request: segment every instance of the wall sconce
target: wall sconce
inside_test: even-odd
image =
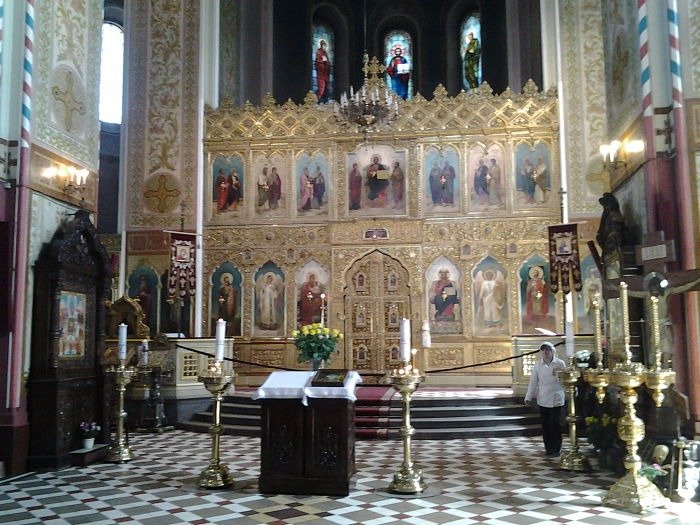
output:
[[[64,193],[71,196],[78,194],[82,196],[87,185],[87,181],[89,174],[89,170],[84,168],[80,169],[70,166],[60,164],[46,168],[41,175],[46,178],[56,180]]]
[[[630,153],[641,153],[644,149],[644,142],[641,140],[633,140],[622,142],[618,140],[614,140],[608,144],[603,144],[599,147],[599,151],[602,157],[604,166],[611,171],[621,167],[627,167],[627,158]]]

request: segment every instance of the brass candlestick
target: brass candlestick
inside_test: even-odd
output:
[[[664,506],[665,499],[656,485],[643,476],[638,475],[642,460],[637,453],[638,443],[645,437],[645,426],[643,421],[637,417],[634,406],[638,399],[636,389],[646,381],[647,371],[642,364],[631,362],[627,284],[621,281],[620,292],[625,350],[625,360],[614,367],[611,374],[611,383],[620,387],[620,399],[624,406],[624,414],[618,421],[618,436],[627,444],[627,453],[624,458],[624,465],[627,470],[626,474],[613,485],[603,500],[604,504],[632,512],[641,513],[650,508]]]
[[[586,369],[583,374],[584,380],[596,389],[596,399],[600,405],[604,402],[607,387],[610,383],[610,371],[604,367],[602,348],[601,311],[600,293],[595,293],[592,300],[592,304],[594,313],[595,333],[595,350],[594,355],[595,367]]]
[[[206,373],[198,376],[198,380],[203,383],[206,389],[212,394],[214,403],[213,408],[213,423],[208,430],[212,436],[212,449],[210,461],[206,469],[201,472],[198,481],[198,486],[205,488],[219,488],[231,486],[234,482],[226,465],[220,463],[220,437],[222,430],[220,419],[221,401],[231,385],[234,375],[227,375],[223,373],[220,361],[215,361],[209,368]]]
[[[581,376],[581,372],[575,367],[573,355],[569,360],[569,368],[566,370],[556,370],[556,374],[562,384],[566,385],[568,397],[567,415],[566,420],[569,426],[569,437],[572,448],[561,456],[560,467],[562,470],[583,471],[590,471],[591,467],[588,459],[579,449],[577,437],[577,430],[576,423],[577,419],[575,407],[575,391],[578,380]]]
[[[664,397],[663,391],[675,382],[675,371],[667,369],[662,369],[661,362],[661,355],[660,332],[658,309],[658,296],[650,296],[652,323],[652,338],[655,358],[653,368],[647,372],[646,379],[646,385],[653,392],[652,397],[655,402],[656,407],[661,407]]]
[[[114,374],[115,380],[115,389],[118,395],[118,412],[116,434],[115,439],[116,443],[112,444],[109,449],[105,458],[106,461],[120,463],[129,461],[133,458],[133,454],[130,448],[126,443],[124,428],[124,424],[127,414],[124,408],[124,400],[126,385],[130,383],[133,375],[135,371],[133,367],[125,367],[125,359],[120,359],[118,367],[109,366],[106,370],[107,373]]]
[[[394,475],[393,480],[390,484],[388,490],[390,492],[405,494],[413,494],[422,492],[427,488],[423,480],[421,469],[415,468],[411,454],[411,437],[416,433],[410,422],[410,400],[413,393],[424,379],[409,362],[405,362],[403,368],[390,374],[391,385],[401,394],[402,406],[402,425],[399,431],[403,441],[403,460],[400,470]]]

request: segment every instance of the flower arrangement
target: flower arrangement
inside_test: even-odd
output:
[[[84,439],[95,438],[100,433],[101,427],[94,422],[80,422],[80,437]]]
[[[664,468],[657,463],[652,464],[642,463],[642,465],[638,472],[638,476],[647,478],[650,481],[654,481],[655,478],[662,476],[666,476],[668,473]]]
[[[598,450],[604,450],[613,446],[618,441],[617,428],[617,419],[604,412],[600,417],[592,416],[585,417],[586,434],[590,443]]]
[[[343,335],[338,329],[331,329],[325,326],[321,323],[315,323],[303,326],[298,330],[293,330],[292,335],[295,339],[295,344],[299,351],[298,362],[319,361],[326,361],[330,358],[331,354],[337,350],[336,346],[339,340],[343,339]]]

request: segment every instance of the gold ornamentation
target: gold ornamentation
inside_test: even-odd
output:
[[[171,174],[165,173],[159,173],[147,180],[144,186],[144,201],[148,208],[159,213],[171,212],[176,208],[180,201],[181,192],[177,180]]]

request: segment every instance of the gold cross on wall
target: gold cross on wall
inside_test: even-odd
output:
[[[73,131],[73,112],[75,111],[81,115],[85,115],[85,108],[83,103],[77,100],[74,93],[75,80],[72,71],[65,71],[65,90],[63,90],[57,85],[52,86],[52,93],[55,100],[62,103],[64,107],[64,126],[67,131]]]
[[[161,173],[149,182],[146,189],[143,194],[150,207],[161,213],[173,210],[179,199],[181,192],[173,180],[168,180],[169,177]]]

